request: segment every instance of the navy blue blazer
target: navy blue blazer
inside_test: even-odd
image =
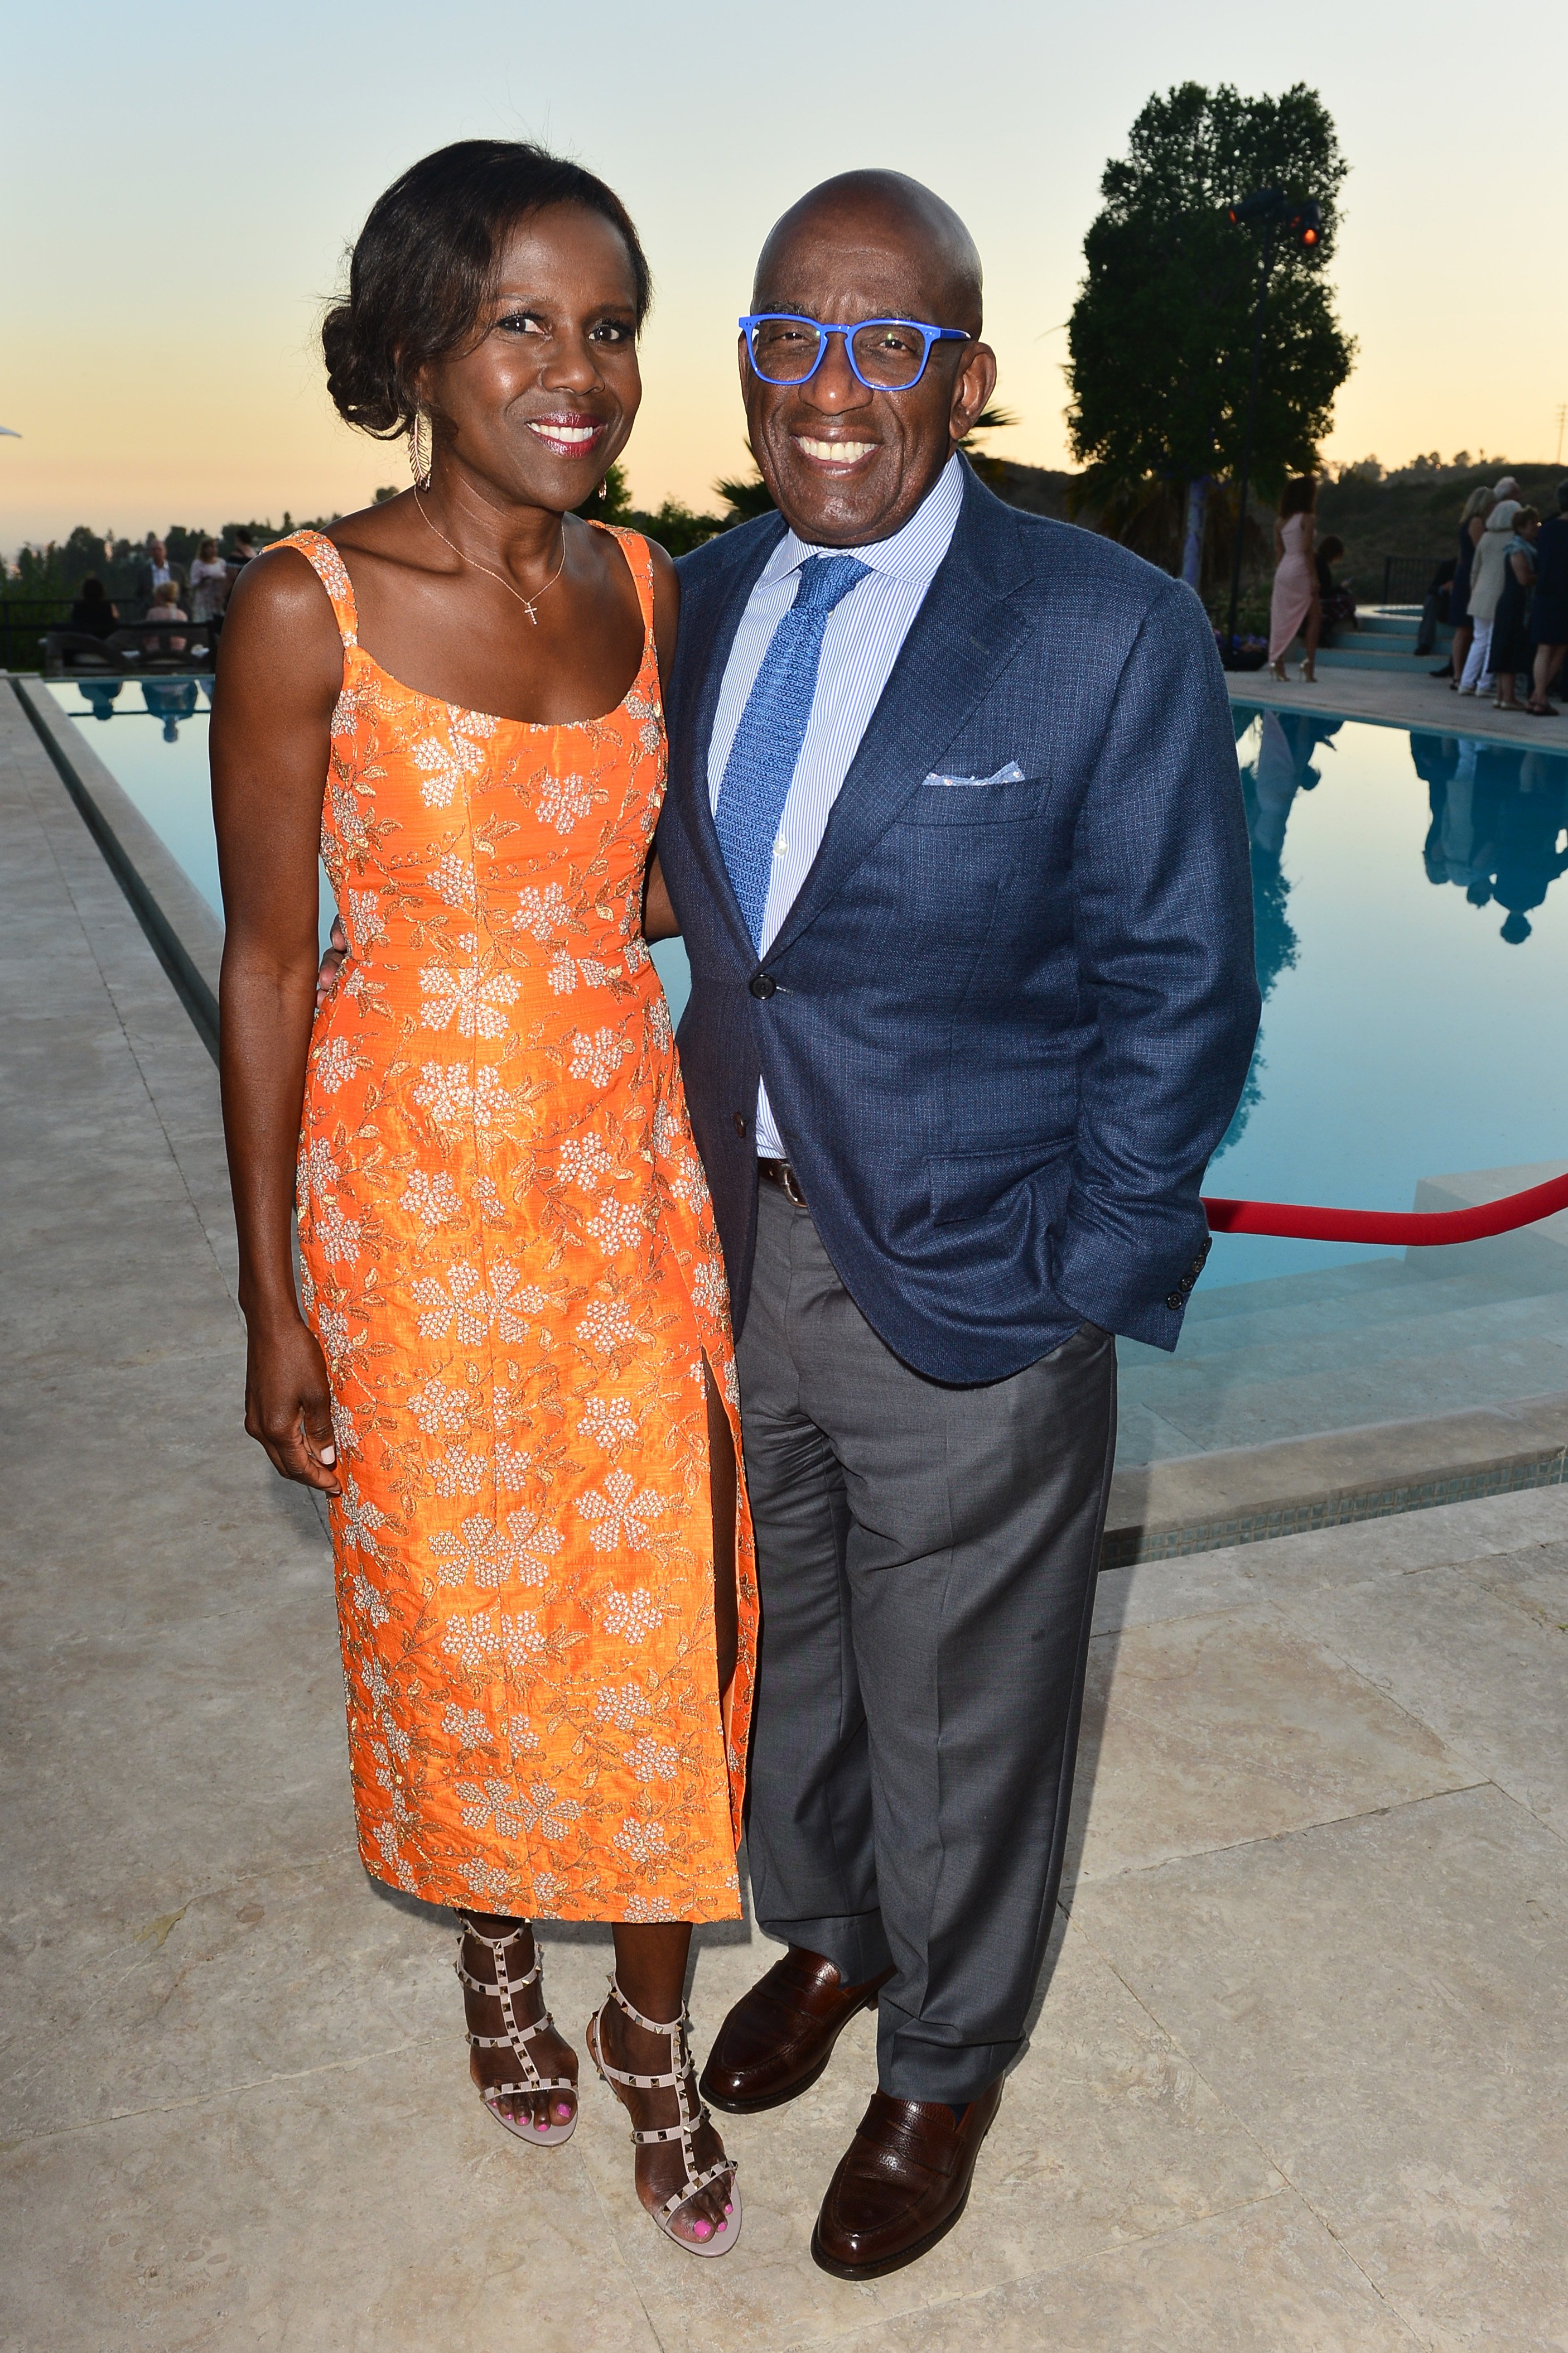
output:
[[[776,514],[732,529],[684,558],[679,647],[668,699],[671,766],[657,847],[689,958],[692,991],[678,1035],[688,1103],[714,1199],[738,1333],[745,1316],[755,1227],[754,1114],[759,1075],[824,1243],[848,1292],[888,1346],[919,1372],[955,1385],[985,1383],[1028,1366],[1085,1321],[1171,1349],[1208,1242],[1199,1180],[1239,1100],[1258,1020],[1247,836],[1228,702],[1208,619],[1188,589],[1105,538],[1003,505],[968,470],[959,525],[849,770],[814,864],[761,970],[723,864],[710,810],[707,758],[722,672],[751,589],[785,527]],[[1012,764],[1022,780],[953,787],[926,782],[933,773],[988,778]]]

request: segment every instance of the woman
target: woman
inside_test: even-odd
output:
[[[224,633],[211,736],[227,926],[223,971],[223,1082],[249,1339],[247,1424],[280,1472],[330,1496],[361,1855],[374,1876],[458,1914],[473,2082],[497,2121],[536,2146],[561,2143],[575,2127],[577,2054],[550,2023],[528,1915],[615,1922],[616,1974],[588,2048],[633,2117],[637,2190],[664,2232],[695,2254],[726,2253],[741,2227],[734,2168],[696,2098],[681,1999],[692,1922],[740,1915],[735,1862],[756,1621],[722,1266],[642,917],[646,870],[666,773],[660,683],[675,632],[677,584],[662,551],[576,516],[627,440],[640,399],[637,343],[650,281],[631,220],[603,182],[527,144],[474,140],[416,164],[374,206],[353,255],[349,297],[324,322],[329,388],[344,418],[384,438],[409,431],[416,486],[399,497],[268,550],[236,585]],[[319,838],[351,952],[313,1024]],[[296,1147],[303,1314],[289,1265],[289,1208]],[[674,930],[656,872],[647,896]]]
[[[1531,608],[1536,573],[1535,541],[1542,523],[1538,510],[1530,505],[1521,505],[1514,513],[1512,533],[1506,544],[1504,575],[1493,622],[1490,661],[1495,681],[1497,708],[1517,711],[1524,709],[1516,691],[1521,677],[1528,689],[1531,661]]]
[[[119,625],[118,610],[108,596],[102,581],[95,576],[82,580],[78,596],[72,605],[67,625],[69,630],[101,639],[108,638]]]
[[[1473,631],[1458,690],[1463,695],[1489,692],[1492,685],[1490,650],[1494,619],[1507,566],[1507,545],[1520,504],[1516,498],[1500,495],[1488,513],[1472,565],[1468,605]]]
[[[210,537],[202,541],[198,556],[191,566],[189,579],[192,620],[199,622],[210,621],[223,611],[227,594],[228,566],[219,559],[217,543]]]
[[[153,588],[146,617],[147,622],[166,625],[188,620],[189,616],[180,603],[180,586],[175,580],[170,580]],[[149,636],[143,642],[144,651],[152,656],[182,654],[186,650],[187,641],[184,636],[167,637]]]
[[[1288,481],[1282,495],[1274,533],[1277,565],[1271,598],[1269,660],[1274,678],[1286,681],[1285,654],[1299,633],[1304,637],[1305,655],[1301,674],[1302,683],[1315,683],[1315,659],[1321,621],[1314,564],[1316,481],[1309,476]]]
[[[1454,628],[1448,670],[1449,687],[1458,689],[1474,631],[1468,604],[1473,560],[1495,494],[1483,484],[1473,490],[1463,510],[1458,535],[1457,558],[1449,598],[1449,617]]]

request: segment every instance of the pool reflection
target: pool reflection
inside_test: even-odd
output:
[[[1410,749],[1417,773],[1426,786],[1431,820],[1422,852],[1428,879],[1436,886],[1454,885],[1477,910],[1494,902],[1506,912],[1498,936],[1510,945],[1521,945],[1533,935],[1530,914],[1543,904],[1552,884],[1568,871],[1568,852],[1557,847],[1568,818],[1568,764],[1561,755],[1533,749],[1523,752],[1459,737],[1413,733]]]

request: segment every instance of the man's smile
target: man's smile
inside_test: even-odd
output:
[[[881,446],[880,442],[844,438],[824,438],[795,433],[790,437],[795,448],[816,464],[830,468],[836,471],[845,471],[861,462]]]

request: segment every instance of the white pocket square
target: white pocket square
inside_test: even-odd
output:
[[[974,789],[994,785],[1025,781],[1025,772],[1016,762],[1011,761],[990,776],[979,776],[931,773],[924,780],[925,787]]]

